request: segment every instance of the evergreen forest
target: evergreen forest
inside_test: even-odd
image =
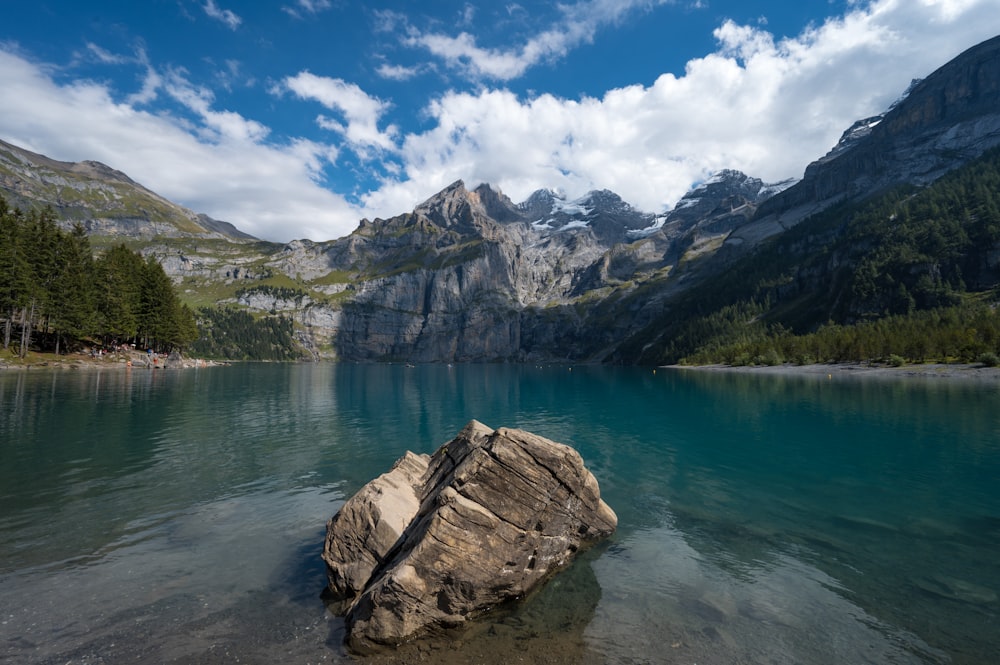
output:
[[[233,307],[223,307],[219,308],[203,307],[197,313],[200,336],[189,348],[194,355],[230,360],[284,361],[299,359],[302,354],[295,342],[293,320],[286,316],[270,316],[255,318],[247,311]]]
[[[161,353],[184,348],[199,336],[193,312],[180,301],[169,278],[154,258],[145,259],[122,244],[112,247],[96,258],[84,229],[79,223],[69,231],[60,230],[52,208],[24,212],[11,207],[0,196],[0,334],[5,352],[24,358],[30,349],[58,354],[85,347],[115,347],[124,343]]]

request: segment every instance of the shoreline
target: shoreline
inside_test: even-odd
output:
[[[967,380],[979,382],[1000,382],[1000,367],[989,367],[981,364],[939,363],[910,364],[897,367],[884,365],[854,362],[842,363],[798,365],[790,363],[770,366],[766,365],[733,366],[721,364],[699,365],[660,365],[657,369],[698,372],[751,374],[777,376],[826,376],[831,379],[835,377],[873,377],[899,379],[930,379]],[[45,356],[26,362],[14,362],[0,357],[0,371],[74,370],[163,369],[183,369],[228,366],[232,361],[182,357],[180,361],[161,358],[157,364],[149,364],[145,352],[133,354],[109,355],[99,358],[79,353],[56,357]]]
[[[821,376],[825,375],[829,378],[838,377],[880,377],[900,379],[911,378],[920,378],[1000,382],[1000,367],[990,367],[979,364],[960,364],[932,363],[903,365],[898,367],[860,363],[845,363],[796,365],[788,363],[774,366],[734,366],[717,364],[709,365],[666,365],[661,368],[678,371],[717,372],[790,376]]]
[[[179,360],[159,357],[152,363],[145,353],[136,352],[124,353],[116,354],[112,353],[96,358],[84,353],[75,353],[57,357],[51,354],[36,356],[27,362],[11,361],[0,357],[0,371],[79,370],[109,370],[184,369],[222,366],[229,363],[206,359],[183,357]]]

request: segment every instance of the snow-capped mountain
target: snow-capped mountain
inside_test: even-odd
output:
[[[567,200],[565,195],[551,190],[538,190],[518,206],[533,229],[542,233],[566,232],[575,229],[589,228],[604,241],[617,242],[624,240],[629,232],[648,227],[656,215],[638,210],[609,190],[594,190],[577,199]]]

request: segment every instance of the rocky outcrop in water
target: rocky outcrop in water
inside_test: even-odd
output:
[[[473,420],[452,440],[431,456],[408,453],[388,472],[370,482],[344,504],[328,524],[323,559],[327,565],[330,594],[341,602],[347,619],[348,641],[353,650],[368,651],[459,626],[505,602],[520,599],[570,562],[579,551],[611,534],[617,526],[617,515],[601,500],[597,481],[574,449],[518,429],[493,430]]]

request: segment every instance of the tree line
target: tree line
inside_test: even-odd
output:
[[[848,325],[828,323],[813,332],[797,334],[779,324],[768,325],[753,313],[762,311],[761,307],[748,304],[726,308],[715,315],[701,320],[699,328],[707,334],[697,350],[679,360],[683,364],[774,365],[784,363],[804,364],[838,362],[879,362],[897,366],[906,362],[921,363],[928,361],[978,363],[989,366],[1000,366],[1000,312],[994,307],[981,303],[964,303],[956,306],[914,311]]]
[[[59,228],[54,211],[49,207],[25,212],[9,206],[0,195],[0,323],[4,350],[14,348],[22,359],[30,348],[58,353],[88,344],[131,344],[160,353],[183,348],[199,336],[192,310],[178,300],[172,283],[160,264],[152,256],[146,259],[123,244],[112,247],[96,258],[83,227],[77,223],[69,232]]]

